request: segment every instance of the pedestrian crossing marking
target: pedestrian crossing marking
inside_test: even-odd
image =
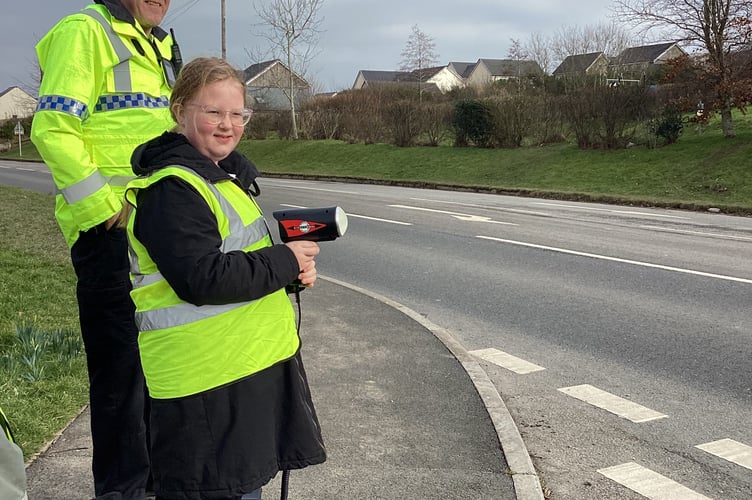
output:
[[[507,353],[494,348],[484,349],[469,351],[470,354],[482,359],[519,374],[525,374],[545,370],[545,368],[535,364],[531,363]]]
[[[695,446],[702,450],[748,469],[752,469],[752,447],[730,439],[723,439]]]
[[[663,418],[667,418],[667,415],[660,413],[648,408],[597,388],[591,385],[585,384],[581,385],[557,389],[559,391],[585,402],[615,414],[636,423],[642,423]]]
[[[693,500],[710,500],[710,498],[696,492],[662,475],[633,462],[623,464],[598,470],[597,472],[631,490],[652,500],[668,500],[672,499]]]

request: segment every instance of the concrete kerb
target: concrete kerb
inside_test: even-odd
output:
[[[449,331],[431,322],[415,311],[391,299],[354,285],[331,278],[319,275],[319,278],[368,296],[398,310],[418,323],[433,334],[450,352],[460,363],[472,381],[488,413],[496,432],[512,476],[517,500],[545,500],[538,476],[523,440],[516,425],[500,395],[486,373],[479,364],[468,352],[461,343],[454,338]]]

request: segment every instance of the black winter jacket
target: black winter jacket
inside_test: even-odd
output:
[[[238,497],[267,483],[280,470],[301,468],[326,461],[326,453],[299,351],[293,358],[236,382],[192,396],[168,400],[152,400],[151,418],[152,470],[157,497],[178,500],[222,499]],[[292,252],[286,245],[277,245],[248,253],[240,251],[221,253],[221,240],[215,217],[202,197],[185,181],[170,177],[140,191],[134,224],[134,234],[145,246],[164,277],[183,300],[197,305],[230,303],[255,299],[284,287],[297,277],[298,265]],[[132,158],[133,173],[144,175],[169,165],[182,165],[191,168],[211,182],[232,178],[251,195],[257,191],[254,181],[259,173],[249,160],[235,152],[217,165],[203,156],[180,134],[168,132],[136,149]]]

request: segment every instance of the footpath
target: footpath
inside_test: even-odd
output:
[[[399,304],[335,280],[320,278],[314,288],[301,293],[303,357],[329,457],[324,464],[289,473],[289,500],[368,500],[372,499],[429,500],[543,500],[539,482],[517,430],[502,401],[480,367],[450,335]],[[93,498],[88,409],[84,409],[27,467],[28,500],[83,500]],[[262,489],[264,500],[280,498],[280,475]]]

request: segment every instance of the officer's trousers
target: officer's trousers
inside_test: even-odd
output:
[[[129,295],[130,284],[126,231],[118,228],[107,231],[101,225],[81,234],[71,251],[71,259],[78,279],[77,286],[80,326],[86,351],[90,390],[91,429],[93,445],[92,466],[96,495],[127,500],[143,500],[149,471],[149,458],[147,437],[148,403],[138,350],[137,339],[138,333],[134,317],[135,307]]]

